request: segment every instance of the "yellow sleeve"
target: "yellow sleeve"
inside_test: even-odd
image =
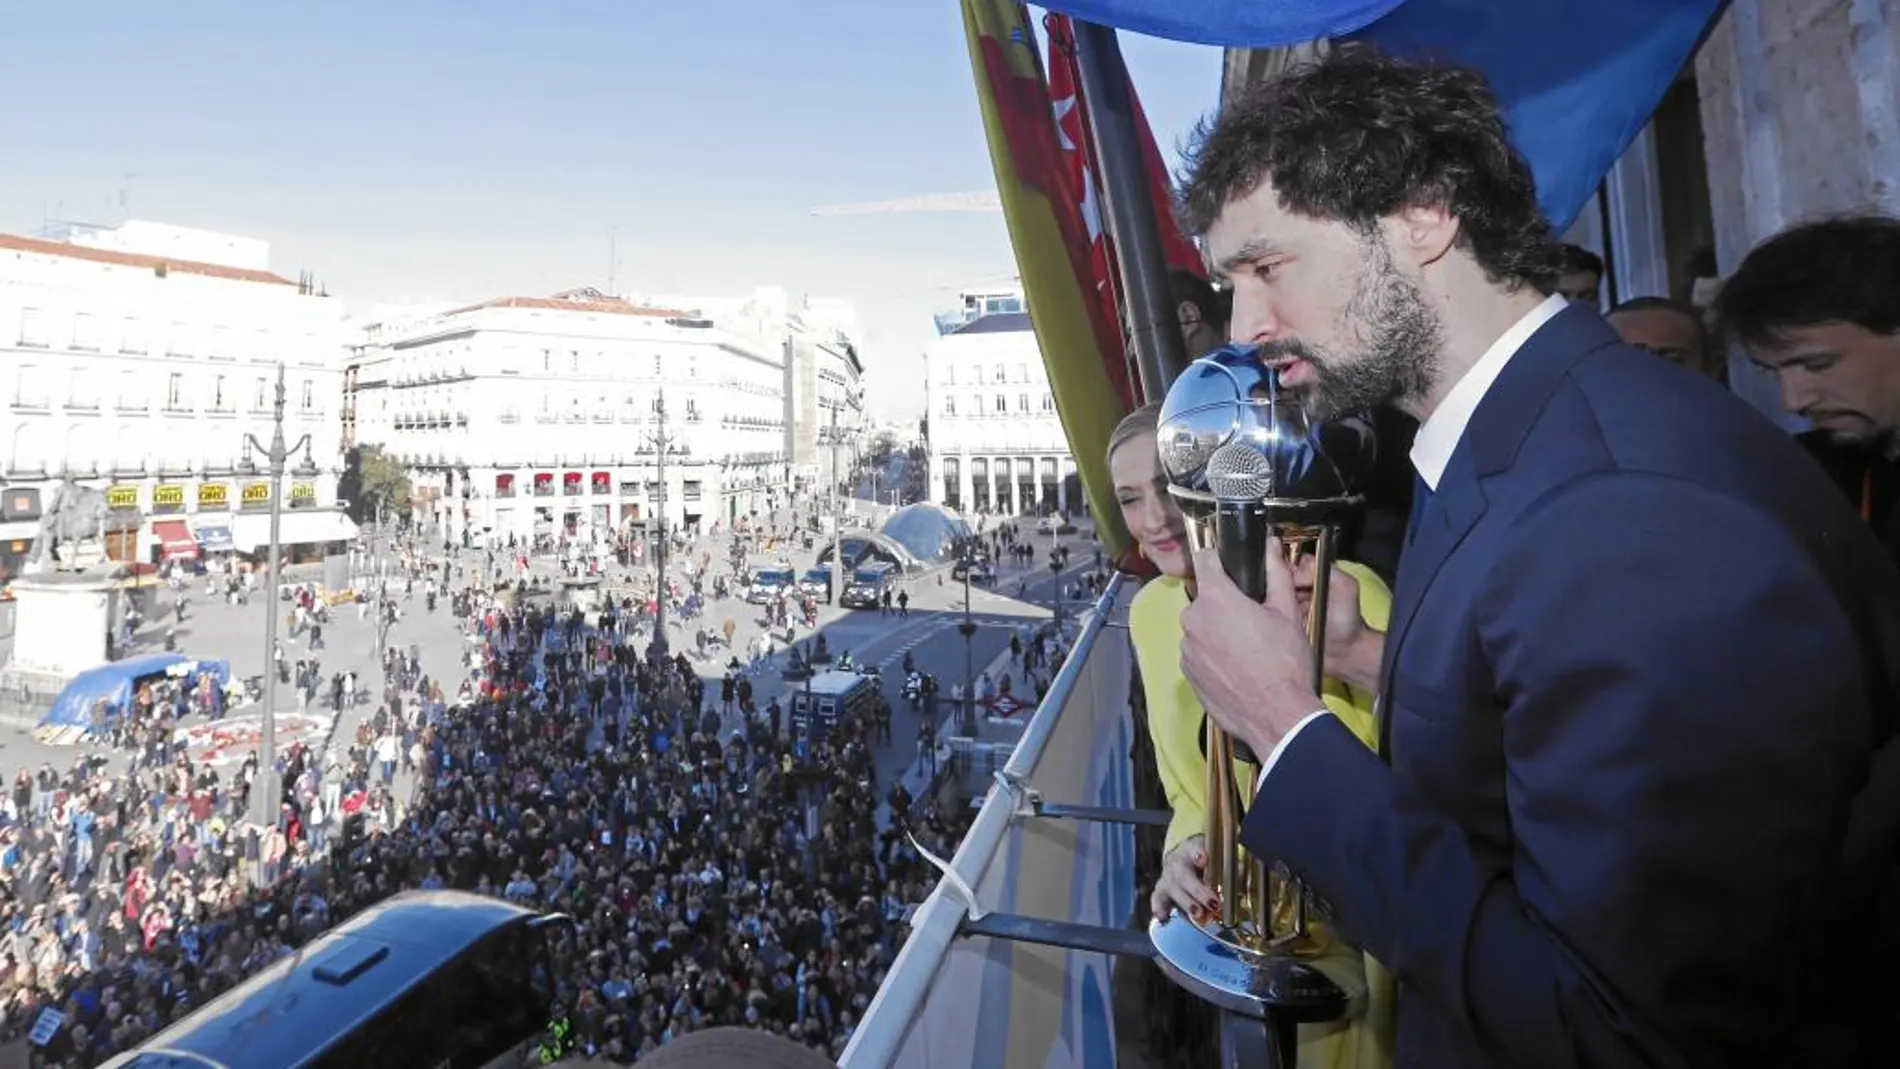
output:
[[[1205,765],[1198,742],[1204,713],[1187,686],[1179,666],[1180,614],[1186,603],[1185,592],[1178,580],[1153,579],[1137,594],[1130,607],[1129,624],[1131,642],[1141,673],[1147,709],[1148,729],[1155,753],[1158,773],[1173,814],[1164,843],[1164,855],[1182,841],[1204,830]]]

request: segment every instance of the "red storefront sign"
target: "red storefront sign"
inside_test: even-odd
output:
[[[533,475],[535,496],[550,496],[553,492],[553,473],[539,472]]]
[[[563,473],[563,491],[566,496],[579,496],[581,492],[582,476],[580,472],[571,471]]]
[[[505,473],[496,475],[495,482],[495,492],[497,497],[514,497],[514,487],[515,475]]]

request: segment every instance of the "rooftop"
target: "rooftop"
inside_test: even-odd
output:
[[[156,272],[174,273],[295,287],[297,283],[269,271],[109,249],[9,234],[0,234],[0,248],[35,254],[58,256],[101,263],[150,269]]]
[[[505,308],[604,313],[674,319],[694,319],[699,314],[692,310],[643,306],[591,289],[580,289],[543,297],[515,296],[496,298],[451,310],[444,315],[456,315],[483,309]]]

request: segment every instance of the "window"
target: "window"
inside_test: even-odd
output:
[[[984,381],[983,376],[983,367],[980,363],[973,365],[971,384],[976,385],[980,385]]]
[[[995,395],[995,412],[998,414],[1007,414],[1008,410],[1007,402],[1007,398],[1005,394],[999,393]]]
[[[579,354],[578,350],[570,350],[569,359],[569,368],[570,372],[578,372],[579,368]]]
[[[167,409],[174,411],[183,410],[185,393],[184,382],[184,375],[180,373],[172,373],[168,375],[167,400]]]
[[[185,323],[180,322],[172,322],[167,347],[167,354],[173,356],[190,356],[192,348]]]
[[[1041,400],[1041,410],[1044,412],[1050,412],[1054,411],[1054,406],[1052,394],[1048,393],[1043,393]]]
[[[255,379],[254,393],[252,411],[257,412],[264,412],[270,408],[268,381],[265,377],[260,376]]]
[[[314,385],[313,380],[307,378],[302,381],[301,388],[300,407],[304,412],[314,411]]]
[[[25,347],[46,348],[48,345],[42,313],[38,308],[29,308],[22,309],[18,345]]]
[[[1029,370],[1027,362],[1018,364],[1018,381],[1024,383],[1029,382]]]
[[[116,406],[122,410],[134,410],[143,411],[146,405],[139,387],[139,380],[137,372],[131,369],[122,369],[118,375],[117,398]]]
[[[552,368],[552,353],[551,349],[543,349],[541,352],[544,372],[551,372]]]
[[[954,416],[956,413],[955,408],[954,395],[946,395],[943,414],[947,416]]]
[[[659,377],[662,373],[661,364],[662,358],[659,354],[655,354],[653,359],[654,363],[654,369],[653,373],[655,377]]]
[[[945,372],[944,385],[956,385],[956,380],[954,364],[945,366]]]
[[[1028,393],[1019,394],[1018,405],[1018,413],[1028,413],[1030,410]]]
[[[97,351],[99,347],[99,334],[97,320],[89,313],[79,312],[74,317],[71,348],[84,351]]]
[[[983,399],[981,394],[974,392],[971,396],[971,400],[968,413],[973,416],[981,416],[984,412]]]
[[[38,366],[30,364],[23,364],[18,367],[14,404],[23,407],[46,407],[46,402],[43,384]]]
[[[122,332],[119,348],[122,353],[133,354],[144,354],[147,350],[143,324],[138,319],[128,317],[122,321]]]
[[[218,375],[213,377],[211,393],[211,409],[218,412],[227,411],[226,400],[226,376]]]
[[[71,408],[84,409],[94,409],[98,407],[95,397],[90,367],[83,365],[74,365],[69,370],[67,406]]]
[[[994,370],[994,382],[998,384],[1007,382],[1006,371],[1006,365],[998,363]]]

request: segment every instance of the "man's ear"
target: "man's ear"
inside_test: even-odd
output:
[[[1459,219],[1444,205],[1415,205],[1403,208],[1387,220],[1386,230],[1395,255],[1415,267],[1423,267],[1439,261],[1455,245],[1460,229]]]

